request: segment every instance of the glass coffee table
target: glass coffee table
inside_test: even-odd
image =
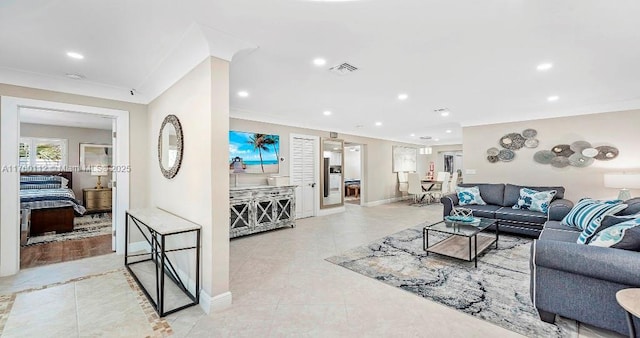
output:
[[[427,254],[434,253],[470,262],[474,260],[477,269],[477,255],[487,250],[493,243],[498,248],[499,228],[496,224],[495,236],[479,234],[498,221],[484,218],[480,218],[480,223],[474,223],[451,221],[444,220],[424,227],[423,232],[423,247]],[[432,231],[452,235],[432,245],[429,242],[429,234]]]

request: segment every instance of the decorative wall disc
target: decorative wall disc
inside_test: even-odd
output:
[[[570,149],[570,145],[565,144],[561,144],[553,147],[551,150],[553,152],[558,156],[568,157],[574,153],[575,152]]]
[[[598,150],[598,154],[593,157],[598,160],[611,160],[617,157],[619,153],[619,151],[617,148],[608,146],[600,146],[598,147],[594,148]]]
[[[498,156],[489,155],[488,157],[487,155],[487,159],[490,163],[494,163],[499,162],[499,160]]]
[[[551,160],[550,164],[554,167],[558,168],[562,168],[566,167],[570,165],[570,162],[568,158],[563,156],[556,156]]]
[[[582,150],[589,148],[591,148],[591,144],[589,142],[585,141],[575,141],[570,145],[570,149],[576,153],[582,153]]]
[[[538,139],[532,138],[530,138],[525,141],[525,146],[528,148],[534,148],[538,147],[539,143]]]
[[[487,149],[487,155],[492,156],[497,156],[499,153],[499,149],[494,147]]]
[[[526,129],[522,132],[522,136],[527,139],[531,139],[536,137],[537,135],[537,131],[534,129]]]
[[[517,133],[511,133],[502,137],[499,141],[500,145],[504,148],[507,149],[516,150],[521,149],[524,145],[526,139],[521,135]]]
[[[506,149],[504,149],[499,152],[498,157],[501,161],[508,162],[513,160],[515,156],[515,154],[512,150]]]
[[[587,148],[582,150],[582,155],[588,157],[592,158],[599,154],[599,152],[597,149],[593,148]]]
[[[550,164],[552,160],[552,159],[556,157],[555,153],[549,150],[543,150],[536,152],[534,155],[534,161],[541,164]]]
[[[586,167],[592,164],[595,160],[592,158],[584,156],[583,155],[579,153],[575,153],[569,157],[569,161],[572,166],[579,167]]]

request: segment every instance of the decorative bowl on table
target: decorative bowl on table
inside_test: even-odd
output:
[[[459,208],[453,208],[449,216],[444,217],[445,220],[451,222],[459,222],[472,224],[476,224],[480,222],[480,219],[473,216],[472,210],[467,208],[457,207]]]

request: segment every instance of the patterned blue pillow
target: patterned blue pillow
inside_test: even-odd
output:
[[[544,191],[540,192],[532,189],[524,188],[520,188],[520,196],[516,204],[511,208],[515,209],[528,210],[541,212],[548,215],[548,210],[551,202],[555,196],[557,192],[556,190]]]
[[[469,187],[468,188],[462,187],[456,187],[456,191],[459,201],[459,206],[470,205],[486,205],[486,203],[481,197],[478,186]]]
[[[615,225],[599,232],[594,237],[589,243],[589,245],[614,248],[635,251],[640,251],[640,218],[629,220]]]
[[[589,237],[593,234],[599,225],[599,221],[595,223],[597,219],[609,215],[613,215],[625,209],[628,205],[622,204],[620,200],[608,201],[602,201],[586,198],[580,200],[563,219],[561,223],[564,225],[574,227],[580,230],[585,230],[591,225],[593,228]]]

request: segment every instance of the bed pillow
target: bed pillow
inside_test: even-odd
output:
[[[594,223],[599,218],[609,215],[613,215],[628,207],[619,200],[603,201],[585,198],[579,201],[564,218],[561,222],[564,225],[576,228],[583,231],[591,225],[594,229],[590,230],[593,234],[599,225]]]
[[[548,215],[548,210],[551,202],[555,196],[557,192],[556,190],[542,191],[537,191],[532,189],[526,188],[520,188],[520,196],[516,204],[511,208],[515,209],[528,210],[541,212]]]
[[[476,185],[472,187],[456,187],[456,193],[458,197],[460,206],[469,205],[486,205],[486,202],[482,198],[479,189]]]
[[[63,177],[60,177],[61,181],[61,188],[68,188],[66,189],[70,188],[68,186],[69,180]]]
[[[62,184],[64,178],[60,176],[36,175],[26,175],[20,177],[20,190],[33,189],[58,189],[64,186]]]
[[[640,252],[640,218],[633,219],[623,222],[598,232],[589,243],[589,245],[614,248]]]

